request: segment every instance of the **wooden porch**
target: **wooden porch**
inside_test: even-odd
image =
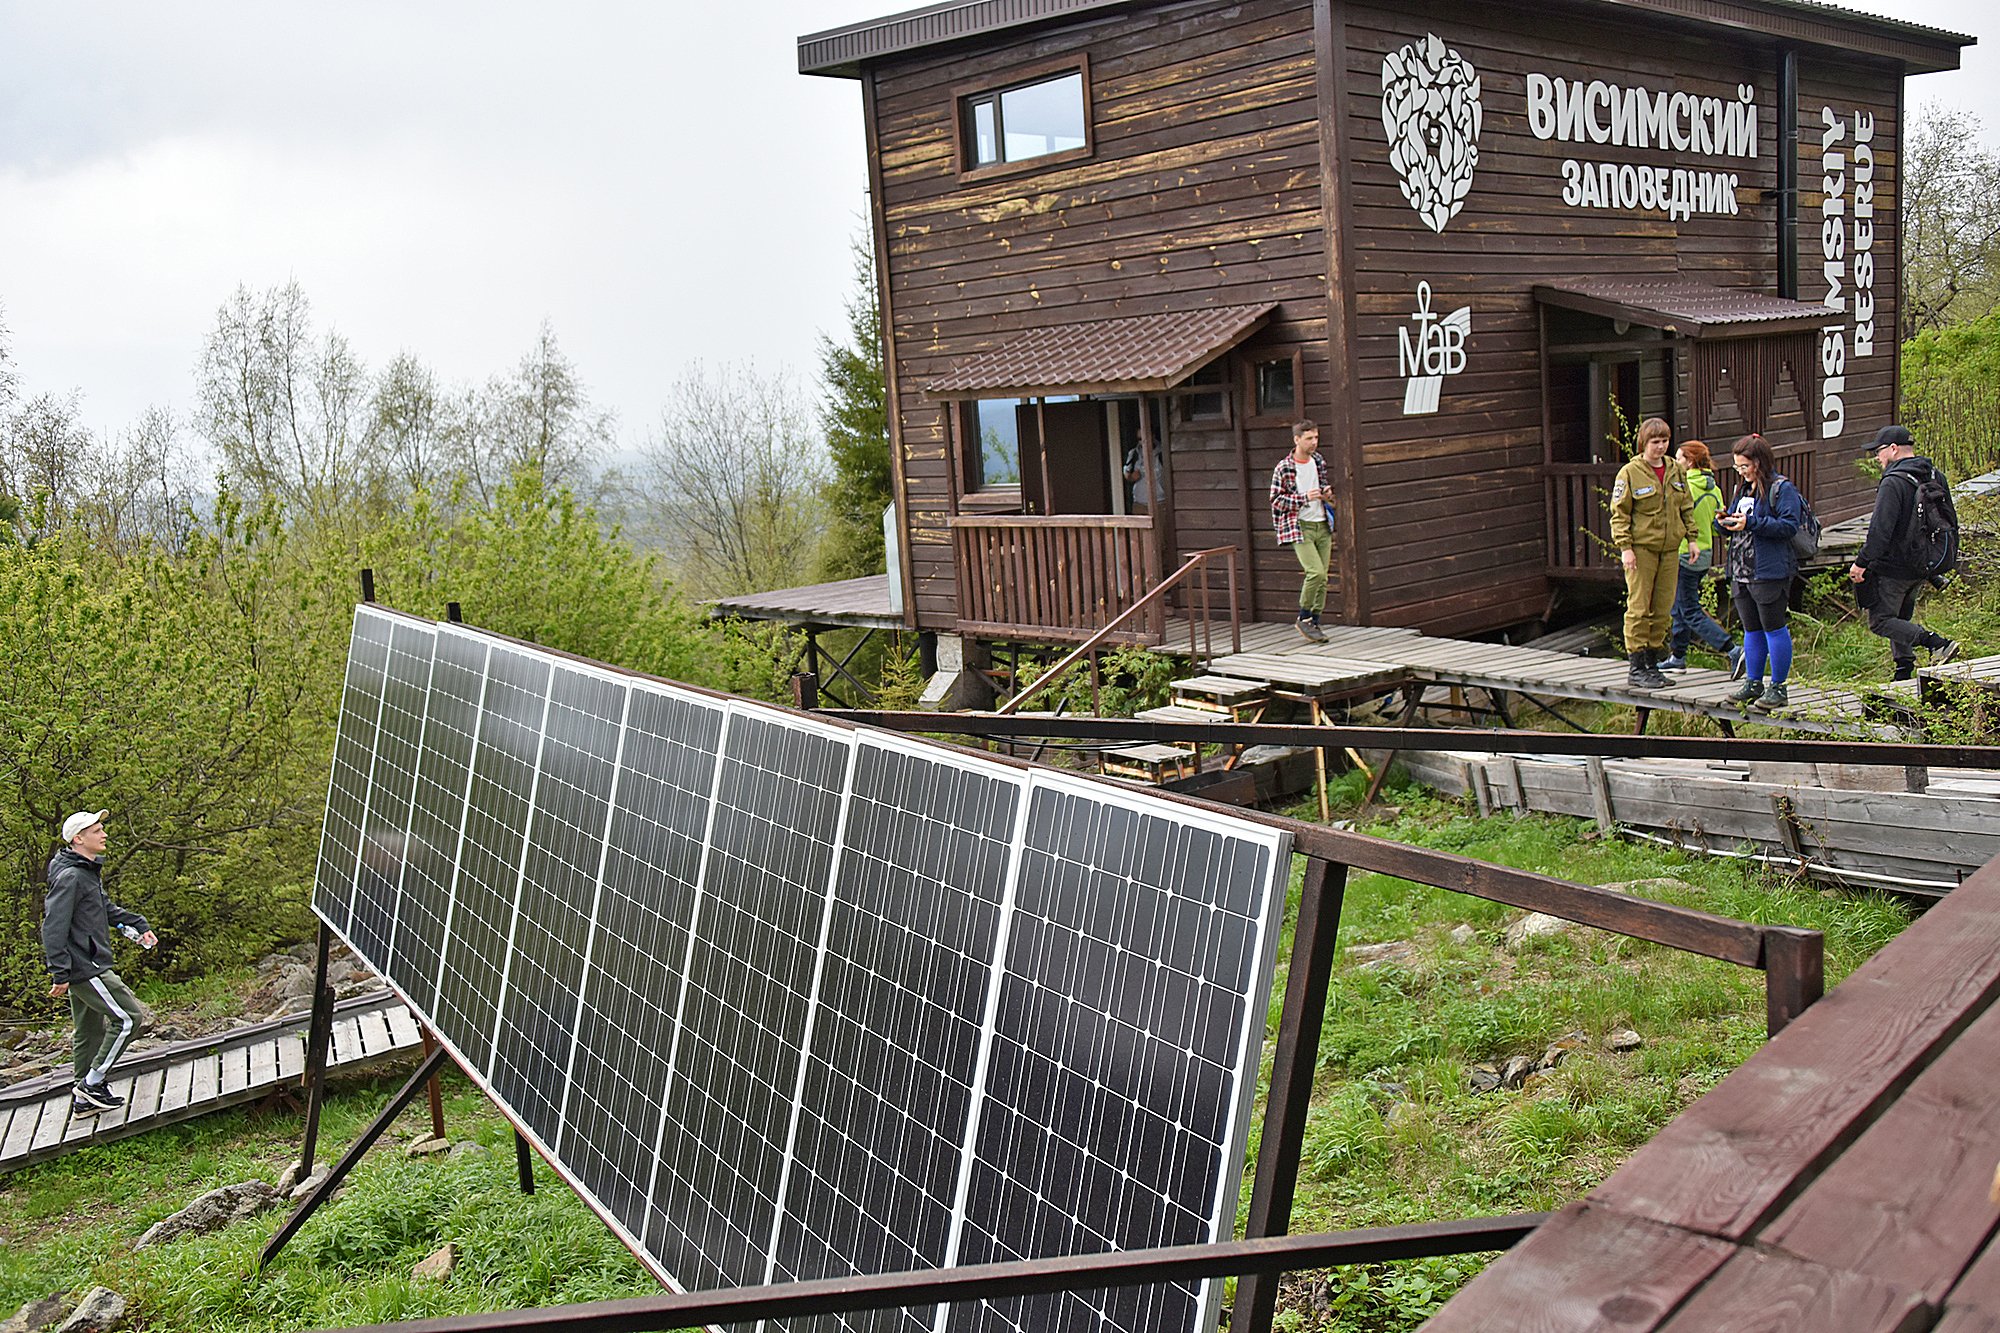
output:
[[[1552,578],[1616,581],[1622,577],[1617,553],[1610,540],[1609,495],[1622,461],[1579,463],[1548,463],[1544,465],[1548,576]],[[1779,472],[1789,478],[1810,499],[1818,488],[1816,447],[1808,442],[1774,450]],[[1733,493],[1739,480],[1725,454],[1716,458],[1716,476],[1725,498]]]
[[[1162,562],[1151,516],[1073,515],[958,516],[950,521],[957,581],[958,632],[972,637],[1058,643],[1083,642],[1140,604],[1163,580]],[[1157,646],[1165,639],[1168,610],[1163,599],[1159,599],[1105,637],[1109,643]]]

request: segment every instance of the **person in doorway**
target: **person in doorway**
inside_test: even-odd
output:
[[[1278,541],[1292,549],[1304,573],[1296,625],[1301,636],[1313,642],[1324,642],[1326,637],[1321,622],[1332,547],[1333,493],[1318,455],[1319,432],[1315,422],[1301,419],[1292,425],[1293,449],[1274,467],[1270,489],[1270,503]]]
[[[1787,681],[1794,649],[1788,626],[1790,589],[1798,570],[1798,559],[1790,540],[1804,522],[1804,499],[1791,481],[1776,472],[1773,450],[1760,434],[1741,438],[1735,446],[1735,466],[1742,483],[1728,511],[1718,522],[1729,537],[1726,565],[1733,606],[1744,628],[1744,681],[1730,698],[1741,705],[1769,711],[1788,705]],[[1764,679],[1768,665],[1769,685]]]
[[[1611,497],[1611,536],[1620,556],[1628,597],[1624,626],[1629,665],[1628,683],[1635,689],[1662,689],[1669,684],[1656,665],[1665,655],[1671,612],[1677,590],[1677,556],[1687,548],[1699,552],[1708,539],[1693,526],[1691,498],[1684,469],[1667,455],[1672,431],[1664,419],[1653,417],[1642,422],[1637,433],[1638,452],[1616,474]]]
[[[1163,508],[1165,497],[1164,463],[1157,443],[1152,447],[1150,460],[1146,458],[1140,445],[1135,443],[1126,451],[1123,461],[1122,473],[1128,499],[1128,513],[1157,513]]]
[[[1740,667],[1742,654],[1727,631],[1710,616],[1703,605],[1703,595],[1713,563],[1715,524],[1722,506],[1722,494],[1713,473],[1712,457],[1704,441],[1690,440],[1679,445],[1675,457],[1685,471],[1695,535],[1684,545],[1678,564],[1677,591],[1671,614],[1668,656],[1656,665],[1660,671],[1679,671],[1686,667],[1686,652],[1694,639],[1726,658],[1733,676]]]
[[[147,1025],[146,1010],[114,970],[110,931],[113,926],[149,950],[158,939],[142,915],[111,902],[102,884],[102,862],[108,839],[104,823],[109,811],[73,812],[60,827],[64,845],[56,851],[47,868],[42,937],[46,963],[54,979],[50,995],[69,1000],[74,1027],[72,1108],[76,1115],[91,1115],[123,1105],[123,1100],[108,1089],[109,1069]]]
[[[1862,456],[1871,456],[1884,468],[1866,538],[1847,575],[1857,587],[1857,603],[1867,613],[1870,631],[1890,641],[1895,681],[1911,679],[1915,673],[1915,649],[1926,647],[1930,665],[1941,665],[1958,653],[1958,643],[1912,620],[1919,592],[1928,579],[1916,528],[1916,498],[1921,485],[1942,474],[1929,459],[1916,454],[1912,434],[1902,425],[1883,426]]]

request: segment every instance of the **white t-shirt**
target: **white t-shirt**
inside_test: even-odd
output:
[[[1301,495],[1308,495],[1321,487],[1318,459],[1316,454],[1312,459],[1296,464],[1296,484]],[[1327,517],[1324,505],[1319,499],[1310,499],[1300,509],[1298,516],[1302,522],[1327,522]]]

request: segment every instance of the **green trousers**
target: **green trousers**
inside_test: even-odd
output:
[[[76,1080],[102,1084],[111,1068],[129,1044],[147,1025],[143,1007],[117,973],[108,971],[92,979],[71,983],[67,992],[74,1022],[73,1059]]]
[[[1299,604],[1301,615],[1308,613],[1316,617],[1323,611],[1332,549],[1331,523],[1305,521],[1300,524],[1301,540],[1290,545],[1305,575],[1302,585]]]
[[[1624,625],[1625,644],[1628,653],[1649,649],[1664,649],[1668,641],[1672,609],[1678,589],[1678,549],[1654,550],[1634,547],[1635,567],[1623,571],[1628,597]]]

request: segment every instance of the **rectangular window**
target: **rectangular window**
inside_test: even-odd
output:
[[[1201,368],[1175,391],[1176,420],[1184,424],[1227,425],[1230,419],[1228,381],[1226,359],[1219,359]]]
[[[967,417],[977,444],[969,451],[973,473],[973,489],[980,490],[1006,486],[1018,486],[1021,481],[1021,459],[1017,410],[1024,400],[1016,399],[978,400],[968,405]]]
[[[959,98],[963,161],[967,170],[1024,162],[1053,155],[1086,152],[1089,144],[1086,70],[1073,63],[1061,72],[1006,88],[976,93]]]
[[[1246,396],[1251,420],[1265,424],[1294,420],[1303,415],[1302,354],[1295,351],[1284,355],[1253,357],[1246,362]]]

